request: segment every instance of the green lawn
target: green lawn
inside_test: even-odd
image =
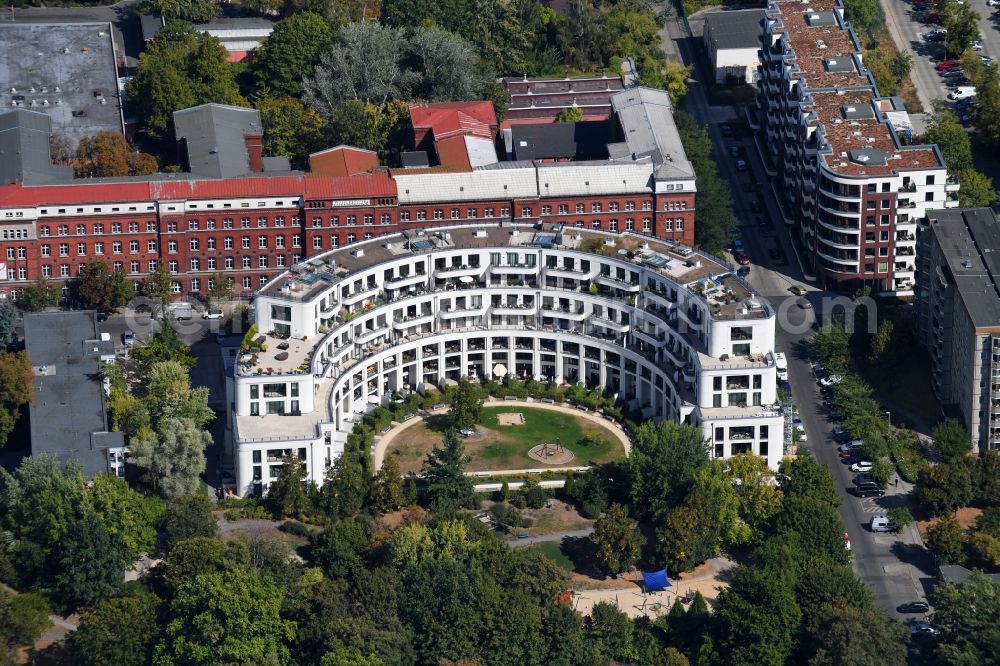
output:
[[[521,458],[526,462],[532,460],[525,455],[532,447],[545,443],[558,443],[577,455],[573,463],[582,465],[591,462],[599,462],[622,457],[623,452],[619,443],[606,428],[572,415],[549,410],[520,407],[484,407],[479,424],[498,433],[497,439],[484,448],[481,454],[485,459],[501,461]],[[521,413],[525,417],[522,425],[499,426],[497,416],[503,413]]]
[[[533,553],[537,553],[550,560],[561,569],[568,572],[572,571],[574,567],[574,563],[567,554],[563,552],[562,545],[560,542],[541,542],[525,548],[525,552]]]

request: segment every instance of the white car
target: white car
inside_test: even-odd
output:
[[[842,377],[839,375],[830,375],[819,380],[820,385],[826,387],[831,387],[838,384],[842,382]]]
[[[1000,0],[987,0],[987,5],[993,7],[1000,6]]]
[[[976,95],[976,90],[975,86],[960,86],[948,94],[948,99],[954,101],[975,97]]]
[[[978,51],[983,49],[983,46],[981,41],[980,40],[976,40],[971,43],[971,48]]]
[[[210,308],[202,314],[202,319],[211,320],[218,320],[223,318],[223,310],[216,308]]]
[[[873,468],[873,462],[869,461],[860,461],[855,463],[850,466],[850,471],[857,473],[866,472],[870,472]]]
[[[127,329],[122,333],[122,342],[125,347],[132,347],[135,342],[135,335],[131,330]]]
[[[798,436],[798,440],[802,442],[807,441],[807,435],[804,429],[801,425],[795,425],[795,430]]]

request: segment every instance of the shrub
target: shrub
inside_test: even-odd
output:
[[[311,538],[315,531],[307,525],[298,521],[287,520],[278,527],[279,530],[292,535],[305,538]]]
[[[229,522],[235,522],[241,519],[243,515],[242,511],[238,509],[230,509],[225,511],[224,516],[225,520]]]

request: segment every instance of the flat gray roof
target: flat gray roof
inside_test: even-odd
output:
[[[102,385],[99,375],[101,357],[115,354],[113,341],[99,341],[94,311],[27,313],[24,320],[26,346],[34,371],[35,403],[29,407],[32,455],[54,454],[63,462],[74,460],[82,465],[84,473],[89,476],[108,471],[106,448],[124,446],[122,433],[108,433]]]
[[[991,208],[960,209],[956,208],[933,211],[928,211],[929,229],[934,236],[946,261],[944,278],[953,282],[975,326],[980,327],[995,327],[1000,325],[1000,233],[1000,223]]]
[[[715,44],[716,50],[729,49],[742,49],[759,47],[762,33],[762,21],[764,17],[764,9],[750,9],[748,10],[710,12],[705,15],[705,38]]]
[[[0,109],[15,109],[14,102],[23,108],[46,113],[52,118],[53,132],[66,136],[75,147],[81,137],[95,134],[100,131],[123,132],[117,84],[117,72],[110,24],[104,23],[48,24],[0,23]]]
[[[51,131],[51,117],[44,113],[18,108],[5,112],[0,110],[0,183],[4,184],[19,181],[30,184],[39,184],[62,180],[73,180],[73,167],[52,164],[49,138]]]
[[[687,158],[673,116],[673,109],[666,91],[639,86],[612,94],[610,100],[624,135],[624,139],[635,158],[649,156],[655,165],[654,176],[656,180],[694,179],[695,175],[693,167]]]

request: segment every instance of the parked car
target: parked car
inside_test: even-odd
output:
[[[745,249],[743,241],[739,239],[734,239],[732,245],[732,249],[734,253],[744,253]]]
[[[130,329],[126,329],[121,336],[122,342],[125,347],[133,347],[135,340],[135,335]]]
[[[729,152],[732,157],[737,158],[740,156],[740,147],[732,144],[729,148]]]
[[[983,49],[983,45],[981,41],[982,40],[974,40],[970,45],[971,48],[977,51],[981,50]]]
[[[941,78],[949,79],[963,77],[965,76],[964,69],[958,67],[943,71],[939,74],[943,77]]]
[[[839,426],[833,430],[833,436],[835,441],[843,443],[849,441],[850,441],[850,433],[844,428]]]
[[[930,608],[928,603],[924,601],[911,601],[897,607],[897,611],[901,613],[925,613],[929,612]],[[999,4],[1000,0],[996,0]]]
[[[856,439],[843,444],[838,447],[838,451],[853,451],[861,449],[864,445],[864,440]]]
[[[798,308],[805,310],[813,309],[812,303],[808,300],[804,298],[799,298],[796,304]]]
[[[757,227],[761,229],[768,229],[769,225],[763,216],[759,215],[754,215],[754,221]]]
[[[948,99],[953,101],[976,97],[976,90],[975,86],[962,86],[948,94]]]
[[[788,289],[790,292],[797,296],[805,296],[808,292],[806,288],[800,285],[794,285]]]
[[[841,460],[842,464],[851,465],[863,461],[864,457],[859,453],[854,453],[847,457],[842,457]]]
[[[938,629],[927,623],[922,623],[910,626],[910,630],[911,636],[915,638],[926,637],[935,637],[940,633]]]
[[[854,463],[850,466],[850,472],[870,472],[873,468],[873,462],[866,460],[861,460]]]
[[[891,532],[895,528],[889,519],[887,515],[877,515],[872,517],[870,525],[872,532]]]
[[[961,66],[961,61],[954,59],[948,59],[936,64],[935,69],[939,71],[945,71],[952,68]]]
[[[931,25],[941,25],[942,21],[939,15],[935,13],[930,13],[923,16],[922,21],[923,23]]]
[[[219,308],[210,308],[202,314],[202,319],[212,320],[219,319],[223,319],[223,311]]]
[[[739,252],[734,255],[735,260],[742,266],[746,266],[750,263],[750,259],[745,253]]]
[[[947,33],[946,29],[941,28],[937,28],[926,32],[922,35],[925,41],[932,42],[936,42],[943,41]]]
[[[875,480],[871,473],[862,473],[855,476],[853,480],[853,484],[857,486],[866,483],[875,482]]]
[[[745,172],[747,170],[747,166],[745,161],[743,160],[737,160],[737,170],[741,172]]]
[[[861,498],[881,497],[885,495],[885,490],[876,483],[869,483],[856,486],[855,491],[856,495]]]
[[[109,316],[108,312],[103,310],[96,310],[96,319],[98,323],[106,322]]]
[[[841,375],[829,375],[831,376],[820,378],[819,383],[823,386],[833,386],[841,383],[842,379]]]

